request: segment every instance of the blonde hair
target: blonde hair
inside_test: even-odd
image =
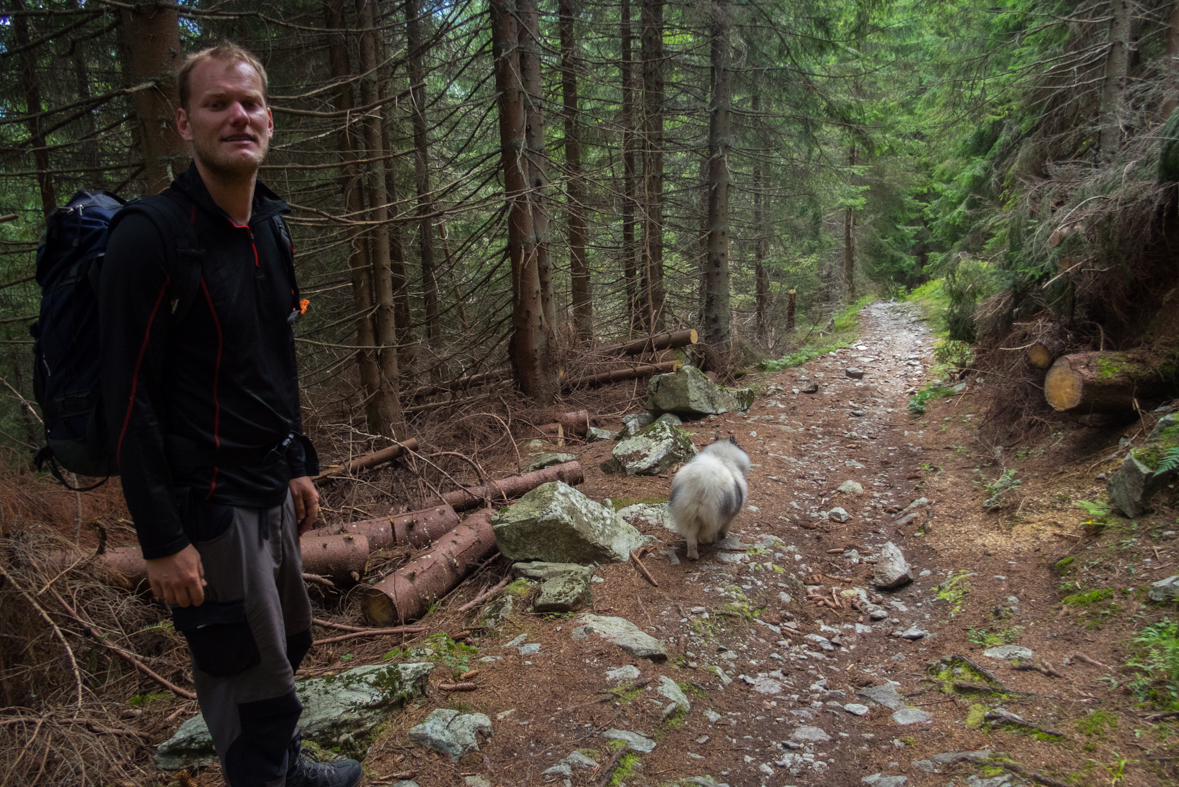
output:
[[[215,60],[229,65],[239,62],[245,62],[256,71],[262,84],[263,101],[268,99],[268,77],[265,69],[259,60],[248,51],[228,41],[224,41],[214,46],[192,53],[187,56],[178,74],[179,95],[181,107],[187,112],[191,95],[191,73],[196,66],[208,60]]]

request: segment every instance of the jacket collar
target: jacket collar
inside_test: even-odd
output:
[[[211,216],[230,220],[227,214],[214,202],[194,164],[190,164],[189,168],[179,175],[172,183],[172,187],[183,193],[190,199],[204,212]],[[251,227],[276,215],[290,213],[291,209],[287,203],[259,180],[255,186],[250,223]]]

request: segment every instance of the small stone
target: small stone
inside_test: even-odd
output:
[[[883,684],[883,685],[866,688],[858,692],[859,696],[864,697],[893,711],[899,710],[906,707],[904,701],[893,684]]]
[[[891,717],[896,724],[906,726],[928,722],[931,718],[930,714],[919,709],[913,708],[903,708],[894,712]]]
[[[433,711],[424,722],[410,729],[408,735],[410,739],[416,743],[435,749],[449,755],[452,761],[456,761],[465,753],[472,750],[478,750],[478,736],[482,734],[490,736],[493,732],[490,720],[482,713],[462,714],[457,710],[437,708]]]
[[[827,514],[827,518],[834,521],[842,523],[849,521],[850,516],[846,510],[841,507],[834,507]]]
[[[805,394],[813,394],[818,392],[819,388],[817,383],[812,382],[801,388],[801,392]]]
[[[847,480],[838,487],[836,491],[843,494],[860,495],[864,492],[863,486],[854,480]]]
[[[892,636],[914,641],[929,636],[929,632],[914,624],[904,631],[893,632]]]
[[[825,731],[820,728],[812,726],[801,726],[794,731],[791,736],[792,741],[807,743],[821,743],[828,742],[832,739]]]
[[[1174,575],[1165,579],[1157,581],[1151,584],[1148,596],[1151,601],[1162,603],[1173,601],[1179,598],[1179,575]]]
[[[656,745],[655,741],[633,732],[612,729],[604,732],[602,736],[608,740],[616,740],[624,742],[627,747],[636,752],[644,754],[649,753],[655,749]]]
[[[1033,651],[1025,647],[1010,645],[994,647],[984,650],[983,655],[989,658],[1009,661],[1016,660],[1030,661],[1034,659],[1034,655]]]
[[[852,379],[861,380],[865,374],[864,370],[854,367],[847,367],[845,371],[846,376]]]
[[[849,703],[843,706],[844,710],[853,715],[858,716],[865,716],[871,711],[867,706],[855,703]]]
[[[637,680],[641,674],[639,668],[633,665],[628,665],[607,671],[607,680],[614,685],[625,681],[630,681]]]

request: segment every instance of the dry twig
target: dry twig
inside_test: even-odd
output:
[[[651,584],[655,587],[659,587],[658,582],[654,579],[640,559],[639,554],[635,551],[631,551],[630,556],[636,567]]]
[[[0,563],[0,573],[26,600],[51,628],[55,636],[61,643],[67,655],[75,681],[77,693],[76,698],[78,711],[80,711],[83,703],[83,683],[78,665],[72,649],[66,640],[64,634],[48,614],[39,604],[33,596],[25,590],[7,570]]]

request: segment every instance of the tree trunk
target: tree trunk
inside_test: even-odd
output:
[[[94,172],[88,177],[94,188],[106,188],[107,174],[102,166],[99,153],[97,128],[94,111],[86,111],[80,116],[76,129],[76,136],[81,140],[82,162],[85,168]],[[90,49],[86,40],[79,38],[70,42],[69,55],[73,69],[76,93],[81,101],[88,101],[92,98],[91,79],[88,64]],[[84,8],[83,4],[79,2],[79,8]]]
[[[370,552],[370,547],[367,537],[361,534],[331,535],[315,535],[308,533],[299,538],[304,572],[326,577],[339,586],[350,586],[360,581],[364,574]]]
[[[768,252],[768,237],[765,219],[763,173],[761,163],[759,159],[754,166],[752,178],[753,200],[753,221],[755,276],[755,321],[757,337],[759,341],[764,343],[769,335],[770,283],[765,260]],[[752,112],[756,116],[761,114],[760,93],[755,92],[752,97]]]
[[[643,204],[644,210],[642,256],[642,276],[641,299],[647,333],[654,333],[660,330],[663,319],[663,146],[664,118],[663,114],[664,92],[663,18],[664,0],[641,0],[644,136],[643,165],[644,185]]]
[[[435,545],[427,554],[423,554],[370,588],[361,590],[360,606],[367,621],[376,627],[417,619],[426,613],[431,602],[445,595],[481,563],[494,552],[496,544],[491,522],[494,511],[486,510],[473,514]],[[492,0],[497,3],[504,0]]]
[[[1057,411],[1080,414],[1128,412],[1134,409],[1136,400],[1143,402],[1168,393],[1175,387],[1174,373],[1170,379],[1160,374],[1158,360],[1130,353],[1110,352],[1086,352],[1066,355],[1056,360],[1047,373],[1044,385],[1045,399]]]
[[[543,106],[543,87],[541,71],[541,57],[542,47],[539,35],[539,13],[536,0],[517,0],[519,23],[517,31],[520,49],[520,65],[525,101],[525,136],[528,190],[528,196],[535,238],[536,263],[539,276],[544,323],[543,328],[550,351],[555,351],[557,322],[549,242],[549,221],[547,159]]]
[[[134,2],[135,7],[122,9],[123,27],[130,59],[129,68],[133,83],[154,81],[155,89],[136,91],[133,101],[139,125],[145,167],[144,188],[146,194],[154,194],[164,190],[186,165],[189,157],[189,147],[179,136],[175,123],[175,113],[180,101],[176,76],[182,60],[177,6],[149,2]]]
[[[36,66],[36,51],[28,47],[30,40],[27,15],[19,14],[10,19],[13,25],[15,42],[20,49],[20,81],[25,100],[26,110],[29,117],[27,124],[29,139],[41,199],[43,215],[47,217],[56,206],[57,200],[50,170],[49,154],[42,128],[40,82]],[[24,0],[14,0],[14,10],[24,11]]]
[[[730,50],[730,20],[727,0],[717,0],[712,7],[711,53],[712,75],[709,142],[707,259],[704,280],[704,341],[715,352],[726,356],[731,348],[731,333],[732,315],[730,303],[729,256],[729,194],[731,179],[729,168],[731,87],[729,66]]]
[[[555,399],[557,381],[550,354],[540,292],[540,281],[535,252],[535,238],[524,170],[521,164],[525,150],[525,112],[523,88],[520,77],[520,59],[515,0],[490,0],[494,64],[498,101],[502,165],[504,173],[508,228],[508,247],[513,293],[513,329],[509,348],[515,379],[522,392],[546,405]]]
[[[432,214],[434,209],[431,194],[428,154],[427,126],[425,114],[425,90],[418,0],[405,0],[404,7],[408,53],[408,63],[415,155],[415,168],[422,280],[427,338],[436,351],[441,337],[441,330]],[[440,371],[435,365],[436,373]]]
[[[368,155],[371,162],[367,177],[371,220],[373,224],[370,237],[373,256],[373,282],[375,291],[377,359],[380,373],[378,403],[380,423],[376,433],[386,437],[394,437],[403,431],[403,418],[398,394],[399,376],[396,328],[394,318],[394,291],[389,240],[388,196],[385,189],[384,130],[380,113],[370,113],[363,124]],[[361,69],[369,75],[361,80],[361,98],[365,105],[375,103],[378,97],[376,86],[381,58],[376,30],[375,0],[355,0],[360,29]]]
[[[1112,17],[1109,36],[1109,47],[1104,74],[1099,123],[1098,164],[1111,163],[1121,142],[1121,131],[1122,111],[1129,78],[1129,62],[1132,13],[1130,0],[1111,0]]]
[[[844,243],[843,274],[845,289],[849,303],[855,301],[857,297],[854,272],[855,252],[855,218],[854,209],[850,206],[845,209],[844,226]],[[848,161],[850,167],[855,167],[857,163],[857,152],[856,145],[852,143],[849,150]]]
[[[793,331],[795,327],[796,289],[791,288],[788,292],[787,315],[786,330],[788,334]]]
[[[412,379],[416,356],[417,339],[413,332],[413,320],[409,292],[409,279],[406,254],[401,221],[395,220],[390,223],[390,261],[392,281],[394,292],[394,319],[398,348],[398,370],[400,380]],[[394,158],[387,162],[384,170],[387,196],[391,211],[397,212],[399,200],[399,159]],[[397,126],[394,102],[383,103],[381,110],[385,135],[384,142],[386,149],[392,150],[395,146],[390,141]],[[393,68],[388,63],[381,70],[382,75],[378,85],[378,95],[382,102],[386,102],[393,79]]]
[[[408,451],[418,451],[418,443],[416,438],[411,438],[402,443],[379,450],[356,458],[347,462],[343,465],[330,467],[312,479],[317,482],[336,477],[348,475],[359,470],[375,467],[390,461],[402,455]]]
[[[621,215],[622,227],[622,245],[621,252],[623,275],[625,286],[627,310],[631,332],[639,331],[645,322],[639,300],[638,251],[636,243],[636,224],[637,188],[635,144],[636,137],[634,60],[632,54],[631,11],[630,0],[622,0],[620,34],[621,42],[622,131],[623,179],[623,198]]]
[[[470,325],[464,300],[456,273],[452,258],[447,227],[445,219],[438,222],[438,230],[443,249],[444,267],[450,274],[457,312],[459,318],[461,330],[465,333],[470,329]]]
[[[1162,106],[1162,115],[1164,119],[1168,118],[1179,104],[1179,2],[1175,2],[1172,7],[1168,23],[1166,53],[1167,64],[1165,70],[1167,81],[1166,98]]]
[[[364,401],[367,431],[379,434],[382,421],[380,368],[377,360],[376,335],[374,327],[371,266],[363,226],[357,222],[348,229],[351,247],[349,270],[356,321],[357,364]],[[347,42],[343,31],[347,23],[343,0],[330,0],[325,6],[329,56],[332,78],[339,83],[335,91],[334,108],[350,120],[354,103],[350,85],[346,81],[353,72],[349,59]],[[357,164],[355,131],[350,121],[341,126],[338,143],[343,166],[343,188],[348,214],[358,217],[364,216],[362,175]]]
[[[512,498],[521,496],[545,483],[560,481],[572,486],[582,483],[584,476],[580,464],[574,461],[492,482],[484,486],[458,490],[444,494],[441,498],[442,503],[449,505],[457,511],[462,511],[481,505],[486,501],[503,503]]]
[[[682,365],[681,361],[675,360],[660,363],[624,368],[593,374],[585,375],[575,379],[567,379],[563,385],[563,390],[569,391],[626,380],[647,377],[676,371]]]
[[[573,314],[575,340],[587,344],[593,337],[593,316],[590,272],[586,260],[587,225],[586,218],[586,189],[581,160],[581,138],[574,30],[574,0],[559,0],[558,6],[561,50],[562,90],[564,117],[564,147],[567,183],[567,207],[571,277],[571,303]]]

